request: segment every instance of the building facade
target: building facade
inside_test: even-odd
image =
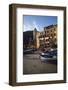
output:
[[[57,45],[57,25],[49,25],[51,26],[44,27],[44,31],[42,32],[41,33],[39,38],[40,40],[40,46],[47,47],[56,47]]]

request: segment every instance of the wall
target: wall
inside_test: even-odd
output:
[[[68,5],[66,4],[68,4],[68,0],[0,0],[0,90],[23,90],[21,89],[25,90],[29,89],[27,90],[36,90],[34,89],[42,90],[40,89],[45,90],[45,89],[48,90],[52,90],[50,89],[55,90],[53,89],[58,90],[58,89],[61,90],[61,89],[65,90],[63,89],[67,90],[68,88],[68,83],[64,84],[58,84],[46,85],[42,85],[38,86],[40,85],[32,86],[27,86],[21,87],[23,86],[17,87],[12,87],[8,85],[8,79],[9,75],[8,77],[9,63],[9,6],[7,6],[11,3],[18,3],[33,4],[48,5],[63,6],[67,6],[67,10],[68,9]],[[68,19],[67,17],[67,21],[68,23]],[[67,60],[67,64],[68,65],[68,62]],[[67,14],[68,16],[68,11]],[[67,68],[68,68],[68,66],[67,65]],[[67,74],[68,76],[68,71]],[[68,82],[68,77],[67,80]],[[68,29],[68,26],[67,27]],[[68,39],[68,36],[67,37]]]

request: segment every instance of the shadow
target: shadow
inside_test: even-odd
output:
[[[47,63],[58,65],[57,64],[57,60],[47,60],[42,62]]]
[[[52,64],[56,64],[57,66],[57,60],[49,60],[48,62]]]
[[[3,82],[8,85],[10,84],[7,82]]]

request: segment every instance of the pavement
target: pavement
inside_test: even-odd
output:
[[[23,73],[24,75],[31,74],[38,74],[51,73],[57,73],[57,63],[54,63],[56,61],[58,60],[54,60],[54,61],[53,63],[53,60],[49,61],[45,60],[47,61],[43,62],[42,61],[40,58],[40,55],[39,54],[35,52],[34,54],[27,54],[23,55]]]

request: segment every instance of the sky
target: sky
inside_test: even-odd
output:
[[[43,31],[44,29],[44,27],[54,24],[57,24],[57,16],[42,16],[28,15],[24,15],[23,17],[24,27],[24,31],[30,31],[34,30],[35,27],[38,31]]]

